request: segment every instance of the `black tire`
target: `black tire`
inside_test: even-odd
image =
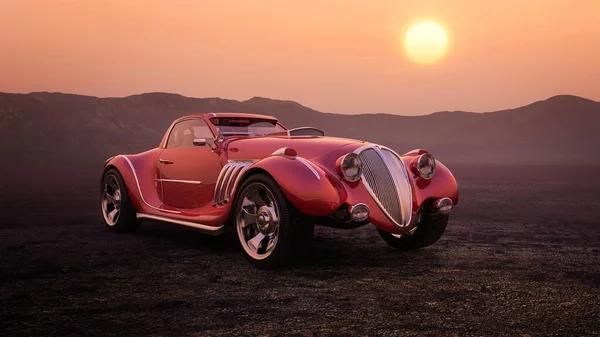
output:
[[[448,221],[448,215],[441,214],[423,214],[414,233],[410,234],[405,234],[398,237],[390,233],[378,229],[380,236],[390,245],[400,250],[413,250],[426,247],[432,245],[438,241],[445,231]]]
[[[120,173],[116,169],[112,168],[106,171],[102,179],[100,194],[101,204],[101,212],[106,226],[112,231],[117,233],[132,232],[139,228],[141,222],[136,219],[136,211],[130,201],[126,185]],[[106,197],[106,193],[114,199],[117,194],[119,195],[119,204],[117,213],[111,217],[110,215],[117,207],[114,203],[110,203]],[[116,187],[114,184],[116,181]]]
[[[260,173],[249,177],[244,181],[236,195],[236,199],[232,211],[232,218],[234,223],[236,235],[241,245],[244,256],[254,266],[261,269],[273,269],[288,264],[296,259],[306,248],[314,230],[314,222],[308,217],[295,208],[287,199],[275,181],[268,174]],[[266,252],[271,242],[266,236],[268,242],[260,241],[260,248],[253,249],[247,240],[260,232],[258,222],[254,224],[243,222],[242,207],[245,198],[251,195],[258,189],[265,189],[263,198],[267,205],[275,205],[278,212],[278,227],[276,243],[270,252]],[[257,208],[258,204],[250,206],[244,206],[248,209]],[[258,218],[260,209],[254,212],[254,216]],[[265,253],[258,252],[266,245]],[[272,196],[274,203],[270,202]]]

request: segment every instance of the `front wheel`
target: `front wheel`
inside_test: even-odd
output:
[[[236,233],[244,252],[245,257],[255,266],[262,269],[271,269],[287,263],[298,251],[302,250],[312,233],[313,224],[310,219],[298,211],[285,197],[275,181],[266,174],[256,174],[248,178],[241,187],[234,205]]]
[[[402,250],[414,250],[432,245],[438,241],[445,231],[448,221],[448,215],[439,213],[435,214],[419,214],[420,218],[415,226],[414,231],[401,235],[389,233],[378,229],[379,234],[387,243],[396,248]]]

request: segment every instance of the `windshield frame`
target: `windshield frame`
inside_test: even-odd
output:
[[[263,118],[260,116],[209,116],[205,116],[207,121],[213,129],[213,133],[217,135],[222,135],[226,138],[231,137],[264,137],[273,134],[287,133],[287,129],[277,120],[271,117],[265,116]],[[265,128],[267,132],[259,132],[259,130],[252,131],[252,124],[267,123],[272,124],[272,130],[268,130],[270,126],[258,126],[255,128]],[[231,123],[221,124],[221,120],[229,121],[237,119],[242,120],[249,120],[248,125],[235,125],[235,123]],[[237,128],[242,128],[246,130],[240,130]],[[216,124],[215,124],[216,120],[220,121]],[[232,130],[227,130],[228,128]]]

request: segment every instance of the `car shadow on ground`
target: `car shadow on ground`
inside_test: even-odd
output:
[[[287,265],[279,269],[299,272],[303,271],[308,272],[321,269],[340,268],[348,268],[364,270],[373,269],[381,269],[402,270],[406,275],[417,276],[426,273],[440,265],[442,251],[438,250],[422,249],[415,251],[401,251],[387,245],[377,234],[365,229],[359,229],[360,233],[320,227],[310,241],[300,250],[295,252],[295,258]],[[220,236],[212,236],[201,232],[175,225],[161,223],[148,220],[139,230],[130,235],[145,239],[148,250],[160,250],[166,247],[180,251],[192,250],[201,255],[212,254],[216,256],[239,255],[239,262],[248,263],[243,259],[242,249],[232,227],[228,227],[225,233]]]
[[[144,223],[133,235],[144,238],[150,242],[156,242],[157,246],[163,246],[165,242],[173,246],[189,249],[195,249],[207,252],[212,252],[220,254],[229,254],[239,252],[241,248],[238,247],[232,233],[227,232],[223,235],[217,236],[210,235],[193,229],[172,224],[153,221],[144,221]]]

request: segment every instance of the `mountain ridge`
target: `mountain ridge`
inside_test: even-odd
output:
[[[242,104],[258,102],[263,103],[278,103],[289,104],[325,114],[331,114],[349,116],[382,115],[386,115],[404,117],[416,117],[429,116],[438,114],[451,113],[488,114],[516,110],[533,106],[547,102],[552,102],[570,100],[569,103],[576,101],[590,103],[600,103],[591,99],[571,94],[558,94],[522,106],[491,111],[477,112],[461,110],[442,110],[420,115],[404,115],[396,113],[384,112],[377,112],[349,114],[319,111],[292,100],[282,99],[276,99],[260,96],[254,96],[246,100],[239,100],[216,97],[198,97],[186,96],[181,94],[168,92],[147,92],[123,96],[98,96],[68,93],[44,91],[34,91],[36,92],[21,93],[0,92],[0,95],[38,96],[38,94],[61,95],[71,97],[78,97],[94,99],[104,99],[108,100],[121,99],[125,99],[141,97],[177,97],[190,100],[208,100],[234,102]]]
[[[309,125],[323,129],[327,135],[361,139],[388,146],[400,153],[416,148],[426,148],[445,162],[470,163],[540,163],[558,164],[573,161],[584,163],[600,163],[596,148],[600,141],[596,126],[600,124],[600,103],[574,95],[558,95],[520,107],[483,113],[460,111],[442,111],[426,115],[410,116],[383,113],[347,115],[321,112],[293,101],[272,99],[258,96],[242,101],[214,97],[198,98],[168,93],[145,93],[121,97],[98,97],[64,93],[34,92],[26,94],[0,93],[0,150],[21,157],[50,156],[58,154],[84,159],[92,155],[99,156],[139,152],[156,146],[172,120],[186,114],[225,111],[259,113],[276,116],[287,128]],[[57,144],[54,146],[40,146],[40,144]]]

